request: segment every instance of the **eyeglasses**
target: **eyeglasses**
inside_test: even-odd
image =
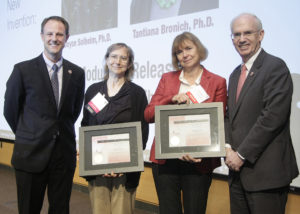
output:
[[[241,39],[242,36],[247,39],[249,38],[254,34],[258,32],[260,32],[260,30],[256,31],[248,31],[240,33],[235,33],[231,34],[231,36],[232,40],[238,41],[237,40]]]
[[[114,55],[109,55],[109,58],[115,61],[119,61],[120,59],[120,62],[125,63],[129,62],[128,61],[128,57],[124,56]]]

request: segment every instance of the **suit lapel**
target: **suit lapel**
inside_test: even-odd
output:
[[[38,73],[40,74],[42,78],[40,79],[42,80],[44,84],[42,85],[46,86],[45,88],[47,95],[47,96],[51,97],[51,104],[53,107],[53,108],[57,109],[56,107],[56,103],[52,87],[51,81],[49,76],[49,72],[48,71],[47,66],[42,55],[42,53],[38,58],[37,64],[37,68],[40,72]]]
[[[258,75],[259,70],[263,62],[263,61],[265,54],[264,50],[262,50],[260,54],[259,54],[252,67],[248,74],[240,94],[239,98],[235,104],[235,101],[236,93],[239,77],[241,66],[238,67],[235,74],[232,80],[233,81],[232,83],[235,87],[233,96],[231,96],[235,99],[231,99],[231,107],[235,106],[233,107],[234,111],[232,116],[232,120],[233,120],[238,111],[239,108],[242,102],[242,101],[250,89],[250,87]]]
[[[236,113],[236,94],[238,82],[240,74],[241,66],[238,66],[233,72],[231,76],[230,77],[230,82],[228,90],[228,97],[229,95],[228,104],[230,111],[231,109],[230,115],[233,115],[230,117],[231,121],[232,121]]]
[[[210,80],[211,76],[207,70],[203,67],[203,72],[201,77],[200,84],[202,87],[206,92],[210,97],[210,88],[209,86],[210,82],[209,78]]]
[[[63,103],[65,100],[67,92],[69,81],[73,71],[69,68],[68,62],[65,60],[63,60],[63,68],[62,87],[61,96],[59,104],[59,108],[58,112],[60,112],[61,107]]]
[[[167,82],[171,84],[174,86],[170,87],[172,89],[172,93],[174,94],[178,94],[180,89],[181,81],[180,82],[179,77],[182,71],[183,72],[182,70],[181,70],[179,71],[175,71],[177,72],[174,76],[174,77],[173,81],[169,81]]]

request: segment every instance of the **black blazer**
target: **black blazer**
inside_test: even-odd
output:
[[[18,169],[30,172],[41,172],[48,164],[55,142],[59,144],[63,150],[67,167],[75,168],[76,164],[76,148],[74,124],[80,113],[84,95],[85,77],[83,69],[68,61],[63,58],[63,81],[59,109],[57,109],[49,75],[45,62],[41,53],[41,55],[34,59],[16,64],[11,75],[7,81],[4,106],[4,115],[16,137],[12,159],[13,166]]]
[[[240,172],[240,177],[244,188],[248,191],[257,191],[281,187],[285,186],[290,184],[293,178],[297,177],[298,173],[298,169],[290,134],[290,120],[291,102],[293,90],[293,85],[290,73],[284,61],[267,53],[263,49],[258,56],[249,73],[236,104],[236,90],[241,68],[239,66],[234,70],[229,79],[228,100],[228,107],[225,120],[226,122],[226,141],[231,145],[233,149],[239,152],[246,160]],[[230,179],[234,173],[230,172]]]
[[[84,104],[86,105],[95,95],[99,92],[104,95],[109,102],[100,112],[93,116],[84,106],[83,113],[83,118],[81,124],[82,126],[86,126],[99,125],[120,123],[140,121],[142,130],[142,145],[144,150],[148,139],[149,128],[149,124],[145,121],[144,116],[144,111],[148,103],[146,95],[144,89],[134,83],[129,81],[124,83],[120,90],[116,95],[112,97],[108,97],[107,90],[107,80],[92,84],[86,91]],[[138,186],[141,172],[132,172],[130,173],[125,173],[126,179],[127,179],[125,184],[126,188],[135,188]],[[85,178],[89,181],[95,179],[95,176],[86,176]]]

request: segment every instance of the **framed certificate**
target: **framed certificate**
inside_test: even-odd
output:
[[[225,156],[225,141],[224,124],[223,103],[219,102],[213,103],[189,104],[179,105],[164,105],[155,107],[155,155],[156,159],[164,159],[179,158],[186,154],[188,154],[193,157],[203,158],[206,157],[221,157]]]
[[[144,164],[142,146],[141,122],[131,122],[129,123],[123,123],[106,125],[102,125],[82,127],[79,128],[79,149],[80,153],[79,158],[79,175],[82,176],[99,175],[112,172],[117,173],[122,173],[140,171],[144,171]]]

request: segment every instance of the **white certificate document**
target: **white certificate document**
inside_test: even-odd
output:
[[[113,163],[117,163],[130,162],[130,150],[129,133],[124,133],[126,134],[119,134],[100,136],[96,136],[92,137],[92,165],[108,164]]]
[[[196,146],[211,146],[211,141],[210,118],[210,114],[202,114],[200,115],[194,115],[172,116],[169,117],[169,147],[175,147]]]

